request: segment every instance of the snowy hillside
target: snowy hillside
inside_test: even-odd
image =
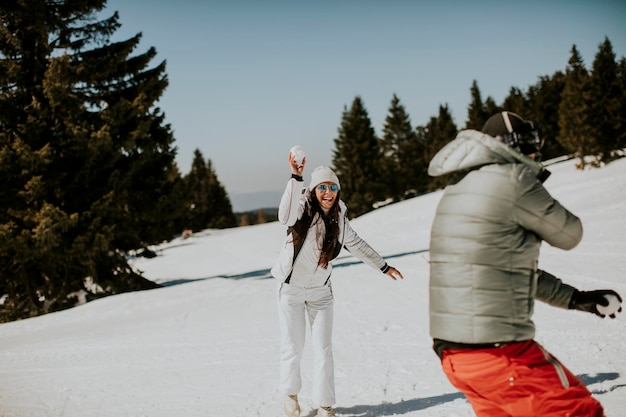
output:
[[[149,278],[168,285],[162,289],[112,296],[64,312],[0,325],[0,417],[274,417],[281,416],[281,394],[277,391],[279,362],[277,314],[277,285],[268,274],[286,231],[277,222],[221,231],[208,230],[185,240],[177,240],[158,247],[158,258],[135,260],[135,266]],[[473,417],[469,404],[447,381],[431,348],[428,330],[428,239],[433,213],[440,196],[439,192],[387,206],[352,221],[353,228],[406,277],[397,283],[343,252],[336,261],[332,281],[336,299],[334,343],[338,416]],[[598,170],[576,171],[572,160],[549,166],[553,174],[545,185],[556,198],[583,220],[585,234],[581,245],[569,252],[543,246],[540,266],[580,289],[613,288],[626,297],[626,157]],[[607,417],[622,417],[626,408],[626,313],[611,321],[576,311],[560,310],[538,303],[534,317],[539,331],[536,339],[588,384],[591,391],[605,406]],[[308,342],[303,361],[304,385],[300,397],[305,417],[315,415],[311,398],[311,350]]]

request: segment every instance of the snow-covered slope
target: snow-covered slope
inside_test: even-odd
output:
[[[169,285],[161,289],[112,296],[66,311],[0,325],[0,417],[207,417],[281,416],[281,396],[277,389],[279,359],[276,303],[277,287],[269,272],[286,231],[277,222],[220,231],[207,230],[186,240],[177,240],[158,247],[159,257],[134,261],[147,277]],[[334,345],[339,416],[474,416],[468,403],[447,381],[431,348],[428,332],[428,236],[433,213],[440,196],[439,192],[387,206],[352,221],[354,229],[404,274],[405,280],[395,282],[343,252],[335,262],[333,288],[336,299]],[[544,245],[540,266],[581,289],[612,288],[626,296],[626,157],[598,170],[576,171],[572,160],[549,166],[554,175],[545,184],[554,196],[583,220],[586,233],[580,246],[567,253]],[[537,340],[586,381],[591,391],[605,405],[607,417],[622,417],[626,408],[626,315],[606,321],[586,313],[556,309],[539,303],[536,308]],[[304,386],[300,396],[305,416],[315,415],[311,399],[311,353],[308,344],[303,361]]]

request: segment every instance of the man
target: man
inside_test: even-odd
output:
[[[431,260],[429,293],[430,299],[430,330],[436,352],[441,359],[445,375],[469,400],[478,417],[569,416],[602,417],[603,410],[581,381],[534,340],[535,328],[531,319],[535,299],[557,307],[586,311],[604,317],[597,309],[598,305],[606,306],[610,303],[604,296],[610,294],[620,297],[613,290],[579,291],[546,272],[537,269],[541,241],[565,250],[573,249],[582,239],[582,222],[554,199],[541,184],[550,174],[536,159],[542,142],[532,122],[506,111],[490,117],[480,132],[475,130],[462,131],[436,154],[429,166],[429,175],[436,176],[454,173],[439,203],[431,230],[430,254]]]

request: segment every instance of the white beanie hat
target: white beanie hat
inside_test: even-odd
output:
[[[319,166],[312,172],[311,177],[311,181],[309,187],[310,190],[313,191],[317,185],[326,182],[331,182],[337,184],[340,190],[340,185],[339,180],[335,173],[328,167],[324,166]]]

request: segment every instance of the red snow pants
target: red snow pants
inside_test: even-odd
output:
[[[449,349],[444,351],[442,362],[443,370],[451,383],[466,396],[478,417],[604,417],[603,409],[600,403],[593,398],[583,382],[568,370],[555,358],[534,340],[508,344],[498,347],[479,349]]]

